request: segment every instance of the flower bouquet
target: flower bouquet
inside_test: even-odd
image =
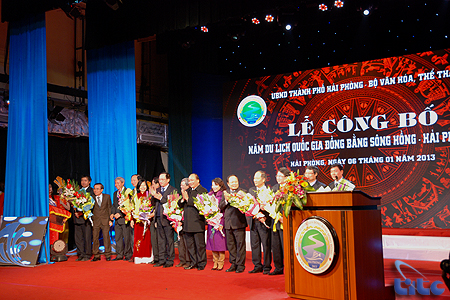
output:
[[[230,205],[231,206],[236,208],[240,210],[240,211],[248,216],[254,216],[258,213],[260,209],[259,204],[252,195],[249,194],[242,191],[237,192],[239,193],[232,194],[224,193],[227,200]]]
[[[219,204],[217,199],[214,195],[210,195],[205,193],[197,195],[194,199],[194,205],[197,209],[201,215],[204,215],[207,223],[213,227],[213,235],[215,230],[219,230],[221,219],[223,215],[220,211],[218,204]],[[222,236],[225,236],[222,229],[220,229]]]
[[[279,190],[275,193],[274,200],[273,200],[276,204],[275,212],[282,212],[286,217],[289,215],[291,208],[293,204],[297,207],[302,210],[304,205],[307,200],[306,191],[314,191],[307,181],[303,179],[303,175],[300,175],[298,169],[296,173],[292,172],[290,174],[287,178],[285,184],[279,188]]]
[[[166,215],[168,220],[171,221],[172,226],[176,231],[179,235],[179,233],[182,229],[183,212],[183,208],[178,207],[178,201],[182,196],[178,194],[176,190],[174,190],[173,193],[167,196],[167,202],[162,205],[164,210],[163,214]]]
[[[91,218],[93,215],[92,210],[94,205],[94,201],[91,195],[84,190],[80,190],[80,188],[77,182],[69,179],[67,179],[67,183],[65,180],[58,176],[54,181],[58,185],[58,189],[61,198],[72,203],[73,207],[77,210],[83,213],[84,220],[89,219],[92,225],[93,223]]]
[[[118,200],[118,208],[124,215],[125,223],[127,223],[133,219],[133,215],[132,213],[134,208],[131,199],[133,191],[131,189],[127,188],[124,193],[120,192],[120,196]]]

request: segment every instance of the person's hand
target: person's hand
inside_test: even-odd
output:
[[[113,223],[112,221],[109,221],[109,225],[110,227],[114,224]]]
[[[221,231],[223,230],[223,225],[219,225],[219,229],[218,227],[219,231]]]
[[[150,193],[154,198],[156,194],[156,189],[154,187],[150,187]]]
[[[279,220],[280,223],[283,224],[283,219],[285,218],[281,217]]]
[[[112,213],[110,216],[110,220],[113,220],[114,219],[114,215]]]
[[[188,196],[187,191],[183,190],[182,192],[183,200],[186,201],[188,200]]]
[[[163,196],[162,195],[161,193],[156,193],[156,195],[154,197],[160,200],[161,200]]]
[[[75,215],[78,219],[82,214],[82,212],[75,212]]]
[[[114,216],[116,220],[117,219],[121,217],[122,216],[118,213],[117,212]]]
[[[155,216],[155,212],[153,212],[150,214],[150,218],[153,218]]]
[[[259,221],[263,223],[265,223],[266,219],[266,217],[262,217],[258,219],[260,220]]]
[[[131,220],[130,225],[133,229],[134,227],[134,220]]]

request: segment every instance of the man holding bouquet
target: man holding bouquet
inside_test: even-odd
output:
[[[200,185],[200,181],[198,175],[193,173],[189,177],[189,187],[186,191],[182,191],[183,198],[179,200],[179,206],[184,208],[184,229],[189,254],[191,258],[191,265],[184,268],[184,269],[189,270],[196,267],[199,271],[204,270],[207,263],[205,237],[205,225],[206,221],[204,216],[199,214],[199,212],[194,204],[194,197],[196,197],[200,194],[207,193],[206,189]]]
[[[269,215],[268,211],[260,210],[259,213],[254,216],[247,216],[247,221],[250,228],[250,238],[252,253],[252,261],[254,265],[254,269],[248,272],[251,273],[258,273],[263,272],[265,275],[270,273],[271,269],[271,262],[272,258],[271,251],[271,231],[273,219]],[[254,180],[255,187],[250,188],[249,193],[256,198],[258,197],[258,192],[265,189],[268,189],[265,184],[266,180],[266,173],[261,170],[255,173]],[[261,244],[263,245],[264,261],[264,265],[261,264]]]
[[[168,201],[168,197],[176,190],[173,186],[169,185],[170,179],[170,173],[164,172],[159,175],[159,188],[157,188],[154,195],[152,195],[155,200],[155,207],[156,231],[158,235],[157,245],[159,258],[157,259],[158,263],[153,266],[155,267],[159,267],[163,266],[164,268],[173,267],[175,257],[174,244],[174,230],[171,225],[164,212],[163,205]]]
[[[115,186],[118,190],[113,193],[113,202],[110,217],[111,221],[115,220],[115,229],[116,251],[117,256],[113,259],[114,261],[126,259],[127,261],[132,259],[132,252],[133,242],[131,238],[131,234],[130,223],[125,220],[125,214],[121,211],[119,207],[123,201],[130,201],[128,196],[132,191],[131,189],[125,188],[124,183],[125,183],[124,178],[118,176],[115,180]]]
[[[227,248],[229,252],[229,260],[232,266],[225,272],[232,272],[241,273],[245,270],[246,248],[245,240],[247,223],[245,215],[237,208],[230,205],[226,196],[224,201],[219,202],[219,208],[224,211],[225,226],[227,243]],[[227,184],[229,188],[227,194],[234,195],[240,192],[246,193],[246,191],[239,187],[239,181],[237,175],[230,175],[227,179]]]
[[[79,211],[72,207],[71,210],[75,229],[74,234],[75,244],[77,248],[77,252],[78,256],[77,261],[86,261],[90,260],[92,253],[92,227],[91,222],[83,217],[83,212]],[[84,191],[84,192],[89,194],[92,198],[94,195],[94,191],[90,185],[91,181],[91,177],[87,175],[83,175],[81,178],[81,187],[80,192]]]

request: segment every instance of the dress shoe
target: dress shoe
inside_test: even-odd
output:
[[[182,263],[177,264],[175,267],[184,267],[189,265]]]
[[[159,264],[157,263],[159,262],[154,260],[149,263],[151,264]]]
[[[197,267],[197,270],[200,271],[204,270],[206,268],[204,267]]]
[[[268,275],[270,272],[270,270],[266,270],[268,271],[264,270],[263,273],[263,275]]]
[[[164,264],[158,263],[156,264],[154,264],[153,267],[160,267],[164,266]]]
[[[268,274],[270,275],[283,275],[283,270],[279,270],[276,269],[272,272]]]
[[[129,262],[134,263],[134,258],[129,258],[131,259],[127,260]]]
[[[173,264],[166,264],[162,267],[164,268],[168,268],[173,267]]]
[[[245,268],[241,269],[238,269],[234,272],[237,273],[243,273],[245,269]]]
[[[111,261],[111,257],[107,257],[106,260],[107,261]]]
[[[113,259],[112,260],[112,261],[116,261],[123,260],[123,257],[117,257]]]
[[[96,257],[94,257],[91,261],[91,262],[100,261],[100,258]]]
[[[88,261],[91,259],[88,257],[84,257],[80,260],[83,261]]]
[[[214,267],[210,270],[217,270],[217,267]]]
[[[222,267],[215,269],[218,271],[219,271],[223,270],[223,265]]]
[[[228,272],[235,272],[236,270],[237,269],[233,266],[230,267],[230,268],[225,271]]]
[[[254,269],[250,271],[247,272],[251,274],[254,273],[260,273],[264,271],[261,269]]]
[[[82,261],[83,257],[84,256],[80,256],[75,260],[78,261]]]
[[[196,268],[196,266],[194,265],[190,265],[183,268],[186,270],[188,270]]]

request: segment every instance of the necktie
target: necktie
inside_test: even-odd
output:
[[[97,202],[99,206],[100,207],[101,207],[102,201],[101,197],[99,196],[97,196]]]
[[[165,190],[165,187],[161,187],[161,194],[164,194]]]

